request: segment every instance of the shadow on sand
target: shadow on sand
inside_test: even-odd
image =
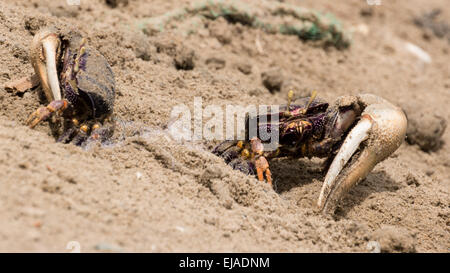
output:
[[[279,195],[298,187],[307,187],[316,180],[323,181],[326,173],[323,171],[322,164],[306,159],[286,159],[271,160],[270,165],[274,182],[274,186],[275,190]],[[360,204],[374,193],[385,192],[394,192],[403,187],[399,182],[395,181],[383,170],[372,172],[361,182],[349,191],[349,193],[343,197],[335,207],[334,212],[334,218],[338,220],[345,217],[354,207]],[[318,192],[312,196],[318,197]],[[316,187],[320,192],[320,188]]]

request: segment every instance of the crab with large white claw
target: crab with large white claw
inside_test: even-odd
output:
[[[288,104],[280,107],[279,116],[279,122],[273,124],[268,117],[263,120],[270,120],[265,123],[259,123],[259,116],[247,116],[246,140],[242,141],[226,141],[218,145],[213,152],[221,157],[234,168],[248,174],[257,174],[260,181],[264,180],[263,172],[268,183],[272,183],[271,173],[268,164],[258,164],[271,158],[278,157],[315,157],[328,158],[326,164],[328,168],[318,200],[317,205],[320,211],[327,211],[331,208],[354,186],[366,177],[378,163],[385,159],[398,149],[405,138],[407,123],[406,116],[400,108],[380,97],[370,94],[363,94],[355,96],[344,96],[339,98],[331,105],[315,98],[315,94],[310,98],[304,98],[291,105],[292,92],[290,92]],[[261,142],[257,136],[250,136],[248,132],[249,119],[257,118],[256,124],[259,132],[266,130],[278,130],[279,138],[276,151],[261,151],[261,145],[254,145]],[[278,113],[269,113],[271,116]],[[254,147],[259,147],[256,151]]]
[[[59,136],[58,141],[63,142],[71,142],[78,145],[92,141],[105,140],[110,137],[114,129],[114,123],[111,122],[115,97],[115,81],[114,74],[107,60],[94,48],[89,46],[86,39],[76,30],[70,30],[62,33],[52,28],[41,29],[34,37],[30,49],[30,60],[36,74],[32,77],[26,77],[13,83],[11,87],[22,91],[26,88],[30,88],[40,83],[44,94],[49,104],[38,109],[30,115],[26,123],[32,128],[56,114],[64,116],[65,126],[63,133]]]
[[[337,154],[334,158],[327,172],[318,201],[318,207],[322,210],[326,209],[327,205],[332,198],[338,200],[354,186],[362,180],[366,178],[376,165],[388,157],[397,150],[405,139],[407,124],[407,120],[404,113],[400,108],[381,98],[373,95],[365,94],[357,97],[359,102],[367,105],[362,113],[360,121],[353,127],[345,139]],[[359,153],[355,155],[356,149],[360,149]],[[351,158],[351,164],[347,164]]]

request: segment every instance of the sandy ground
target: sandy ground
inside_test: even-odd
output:
[[[377,241],[384,252],[450,252],[450,131],[445,129],[445,123],[450,120],[450,40],[414,23],[414,18],[437,8],[442,10],[438,20],[450,22],[450,8],[445,0],[382,1],[380,6],[369,7],[365,1],[351,0],[336,4],[329,1],[281,1],[290,4],[334,14],[351,35],[352,43],[348,49],[322,48],[292,36],[272,34],[221,19],[213,21],[203,18],[195,31],[185,30],[190,18],[178,20],[160,32],[151,27],[139,28],[143,22],[188,5],[190,1],[160,0],[108,1],[117,4],[114,8],[101,0],[81,1],[81,6],[68,6],[64,0],[2,0],[0,7],[0,252],[67,252],[68,242],[78,241],[82,252],[100,251],[151,252],[367,252],[371,241]],[[194,97],[202,97],[204,105],[235,105],[285,103],[289,88],[306,97],[312,89],[318,90],[321,97],[331,101],[338,96],[366,92],[377,94],[402,107],[408,115],[410,127],[408,133],[410,145],[405,142],[393,155],[383,162],[343,199],[333,216],[317,214],[315,207],[323,178],[320,159],[278,159],[271,162],[276,189],[232,169],[209,152],[218,142],[207,141],[178,143],[170,138],[167,129],[172,108],[182,103],[193,109]],[[20,93],[8,91],[4,87],[6,82],[34,73],[28,58],[28,48],[34,33],[43,26],[75,27],[107,58],[115,74],[117,89],[115,108],[116,129],[110,145],[92,145],[87,150],[70,144],[57,144],[46,121],[32,130],[23,124],[36,108],[46,104],[37,88]],[[262,74],[273,69],[279,71],[282,84],[280,92],[270,93],[262,82]],[[432,57],[428,64],[405,49],[408,42],[420,47]],[[186,58],[192,70],[176,69],[180,58]],[[245,2],[256,6],[257,0]]]

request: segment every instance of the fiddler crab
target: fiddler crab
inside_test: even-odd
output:
[[[268,159],[279,157],[291,157],[295,158],[308,157],[329,158],[326,162],[327,171],[317,203],[318,209],[323,212],[328,211],[354,186],[362,180],[372,171],[376,164],[384,160],[399,147],[405,138],[407,123],[406,116],[401,109],[382,98],[371,94],[363,94],[355,96],[345,96],[338,98],[332,105],[316,98],[316,92],[309,98],[303,98],[291,104],[293,94],[291,90],[288,94],[288,103],[279,107],[279,112],[273,112],[269,110],[261,123],[261,115],[246,115],[246,136],[244,141],[231,140],[223,142],[213,149],[213,153],[223,158],[230,166],[246,174],[257,175],[259,181],[266,181],[272,185],[272,179]],[[265,150],[259,134],[267,131],[278,132],[279,138],[276,148],[269,151]],[[256,119],[257,134],[253,136],[249,135],[248,126],[250,119]],[[278,122],[272,122],[273,115],[278,115]]]
[[[104,57],[95,49],[88,46],[85,38],[75,31],[69,31],[63,34],[59,33],[55,30],[50,28],[39,31],[34,37],[30,49],[30,59],[36,75],[32,77],[19,80],[16,88],[26,87],[32,87],[40,83],[46,98],[49,103],[46,107],[41,107],[31,114],[26,122],[31,128],[54,115],[64,116],[64,129],[58,138],[58,142],[70,142],[76,145],[81,145],[90,141],[98,140],[103,141],[110,137],[114,129],[114,125],[111,121],[115,96],[115,78],[110,66]]]

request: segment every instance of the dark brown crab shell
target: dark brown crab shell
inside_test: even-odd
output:
[[[266,140],[270,136],[262,136],[261,133],[265,133],[269,134],[275,130],[279,132],[279,138],[280,144],[288,144],[293,145],[296,143],[289,143],[290,135],[298,133],[294,130],[285,129],[291,124],[301,119],[304,120],[308,120],[311,124],[310,128],[306,128],[307,131],[303,133],[303,137],[309,137],[310,134],[316,135],[321,135],[324,129],[325,120],[327,117],[326,113],[329,106],[329,104],[319,99],[315,99],[306,109],[309,99],[310,98],[302,98],[289,106],[289,115],[287,112],[287,105],[281,105],[278,112],[272,112],[270,108],[267,109],[268,113],[264,123],[260,121],[262,115],[251,116],[249,115],[246,116],[246,140],[249,141],[253,136],[249,134],[249,129],[250,119],[256,119],[257,129],[257,133],[256,137]],[[278,123],[273,123],[273,117],[278,114]],[[300,140],[300,138],[296,135],[292,135],[292,139]]]
[[[115,97],[115,81],[113,72],[107,60],[96,50],[88,46],[83,43],[81,37],[66,39],[63,38],[63,57],[62,68],[60,77],[63,95],[73,106],[74,108],[84,112],[88,112],[89,118],[96,119],[101,119],[109,115],[113,112],[113,108]],[[78,57],[78,70],[74,68]],[[81,51],[82,46],[86,49]]]

